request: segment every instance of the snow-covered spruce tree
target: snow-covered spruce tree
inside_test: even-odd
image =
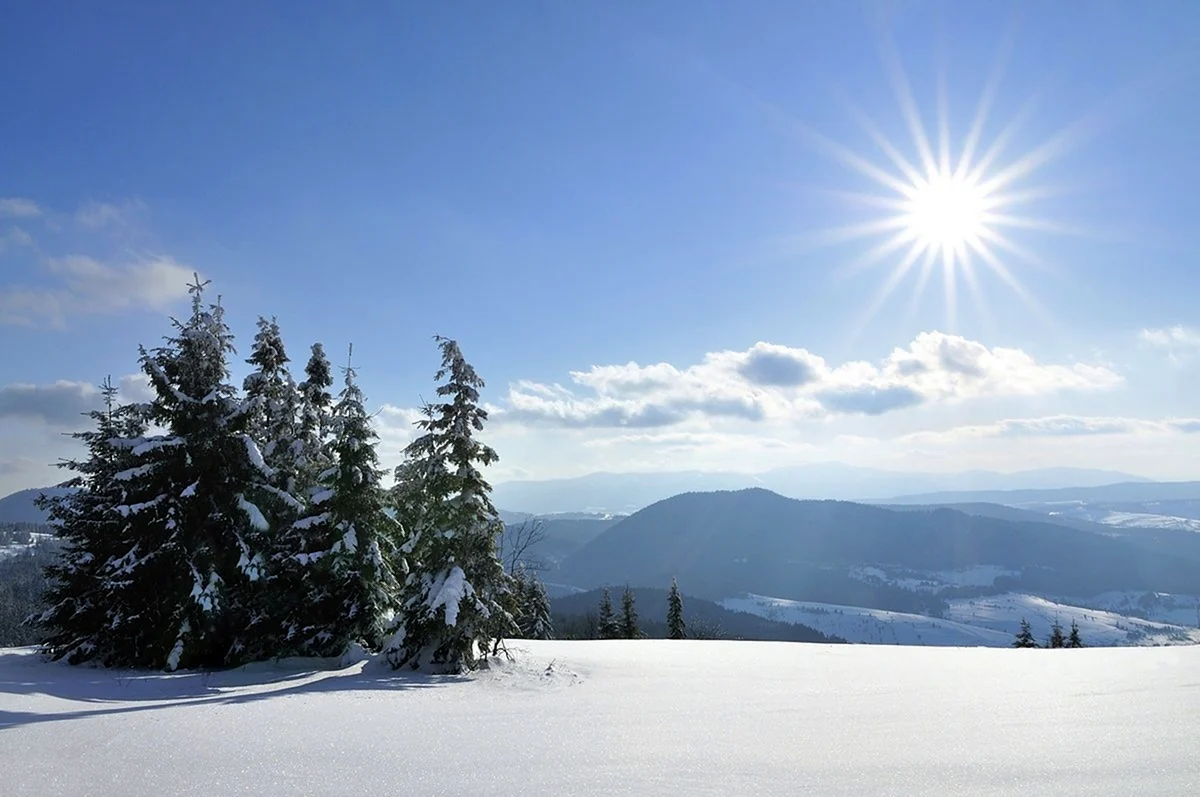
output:
[[[683,602],[676,581],[673,577],[668,597],[668,608],[667,615],[668,639],[686,639],[686,627],[683,614]]]
[[[298,472],[301,483],[299,490],[303,494],[319,481],[319,476],[326,471],[332,462],[329,440],[332,421],[333,398],[331,390],[333,384],[332,369],[321,343],[314,343],[311,348],[311,354],[305,369],[305,379],[299,386],[300,401],[297,434],[299,443],[297,459]]]
[[[1062,648],[1066,646],[1066,640],[1061,623],[1056,619],[1053,624],[1047,647],[1054,649],[1057,648]]]
[[[410,564],[395,632],[386,650],[391,665],[437,672],[458,672],[477,668],[504,636],[517,630],[511,614],[502,605],[511,589],[511,580],[497,556],[496,542],[504,527],[489,497],[491,488],[478,468],[497,462],[497,452],[475,439],[488,415],[479,405],[479,390],[485,383],[466,361],[455,341],[437,337],[443,362],[434,379],[444,382],[436,389],[440,402],[426,404],[417,426],[422,432],[405,450],[405,462],[398,468],[394,502],[398,517],[409,536],[403,548]]]
[[[519,566],[513,575],[512,606],[511,612],[516,620],[521,638],[528,639],[554,639],[553,625],[549,600],[543,585],[536,574]]]
[[[1023,617],[1020,624],[1020,629],[1013,642],[1013,646],[1017,648],[1035,648],[1039,647],[1033,635],[1030,623]]]
[[[406,571],[404,558],[394,547],[400,535],[399,524],[385,510],[385,497],[375,448],[377,439],[365,409],[365,400],[352,366],[346,365],[344,386],[332,411],[332,465],[321,474],[307,514],[293,525],[306,542],[305,549],[292,558],[302,570],[306,597],[296,603],[287,623],[288,644],[301,654],[323,656],[341,655],[356,641],[371,650],[378,650],[397,606],[400,585],[394,567]]]
[[[620,637],[626,639],[638,639],[644,636],[640,628],[636,611],[634,594],[627,584],[622,595],[622,611],[620,621]]]
[[[49,586],[44,597],[48,609],[30,620],[44,631],[42,650],[54,659],[65,659],[72,664],[95,660],[107,665],[114,660],[113,632],[121,626],[121,606],[106,576],[106,564],[125,552],[125,519],[117,508],[125,503],[123,477],[133,462],[129,447],[120,445],[120,440],[144,435],[145,424],[137,406],[117,406],[117,390],[107,378],[101,387],[104,408],[88,414],[95,424],[92,430],[71,434],[88,448],[86,459],[62,461],[59,466],[78,474],[60,486],[70,488],[70,493],[39,497],[37,503],[48,515],[64,545],[59,561],[45,569]]]
[[[130,496],[121,511],[131,519],[132,546],[117,564],[139,627],[139,644],[126,650],[119,663],[168,669],[217,667],[239,663],[264,649],[255,638],[262,608],[251,603],[254,582],[265,576],[269,552],[259,547],[269,527],[266,517],[250,497],[268,485],[273,474],[248,430],[247,406],[229,383],[228,358],[235,350],[220,304],[205,306],[203,296],[206,285],[198,280],[190,286],[192,313],[186,321],[173,320],[175,333],[154,351],[141,350],[141,364],[156,395],[148,407],[149,422],[166,430],[164,435],[130,442],[136,462],[129,483]]]
[[[604,587],[599,607],[597,628],[600,639],[615,639],[620,637],[620,625],[615,615],[609,590]]]
[[[1085,646],[1082,642],[1077,621],[1078,620],[1072,619],[1071,630],[1066,643],[1065,647],[1070,648],[1082,648]]]
[[[265,527],[254,529],[247,541],[251,548],[264,552],[266,562],[265,575],[248,587],[246,598],[256,608],[251,618],[254,648],[247,651],[248,658],[263,658],[288,652],[283,645],[283,619],[304,596],[299,581],[290,577],[292,569],[282,563],[301,550],[301,544],[291,532],[293,523],[306,507],[298,493],[301,487],[300,466],[303,444],[300,434],[300,394],[287,366],[289,361],[277,321],[259,317],[257,331],[247,363],[255,368],[244,380],[246,431],[255,441],[270,472],[250,493],[251,499],[262,512],[266,521]]]

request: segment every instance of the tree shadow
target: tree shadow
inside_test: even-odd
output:
[[[37,724],[196,706],[249,704],[281,697],[324,693],[423,689],[469,682],[471,676],[430,675],[406,671],[394,671],[378,660],[362,665],[335,669],[300,660],[277,663],[260,663],[223,671],[170,673],[129,670],[110,670],[45,662],[40,656],[27,653],[0,651],[0,705],[5,694],[42,695],[97,707],[55,712],[18,711],[0,708],[0,730]]]

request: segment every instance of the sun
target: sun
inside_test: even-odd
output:
[[[966,177],[937,172],[913,185],[904,210],[906,230],[927,249],[955,253],[962,252],[969,245],[975,245],[987,231],[985,224],[988,195],[984,186]]]

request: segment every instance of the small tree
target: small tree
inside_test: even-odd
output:
[[[1052,626],[1051,633],[1048,643],[1049,648],[1057,649],[1065,647],[1066,641],[1061,624],[1056,618]]]
[[[636,611],[634,594],[627,584],[622,595],[622,613],[620,623],[620,637],[627,639],[638,639],[644,636],[640,628]]]
[[[513,576],[514,581],[512,605],[515,618],[522,638],[529,639],[554,639],[554,633],[549,600],[541,581],[534,573],[519,568]]]
[[[686,639],[686,627],[683,614],[683,602],[675,579],[673,577],[668,598],[667,622],[668,628],[668,639]]]
[[[598,631],[600,639],[615,639],[620,637],[620,626],[615,616],[609,591],[606,587],[602,592],[599,608],[598,625]]]
[[[1017,648],[1035,648],[1039,647],[1035,639],[1029,622],[1024,618],[1022,618],[1019,631],[1014,639],[1013,646]]]
[[[1077,620],[1072,619],[1071,630],[1065,646],[1068,648],[1080,648],[1084,647],[1080,635]]]

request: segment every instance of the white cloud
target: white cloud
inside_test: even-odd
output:
[[[42,209],[32,200],[25,198],[0,198],[0,216],[20,218],[33,218],[43,215]]]
[[[108,228],[115,228],[126,227],[136,223],[146,210],[146,204],[140,200],[127,200],[119,203],[113,203],[90,201],[81,206],[75,215],[76,221],[86,228],[96,231]]]
[[[131,309],[147,309],[164,311],[185,295],[193,270],[168,257],[158,257],[122,264],[105,263],[85,255],[72,255],[48,259],[44,267],[59,285],[49,288],[8,287],[0,290],[0,324],[27,326],[65,327],[69,319],[82,315],[111,313]]]
[[[723,351],[706,354],[700,363],[683,368],[667,363],[596,366],[569,374],[574,387],[525,381],[512,383],[503,403],[492,410],[496,421],[575,428],[661,428],[696,420],[742,422],[811,420],[838,415],[880,415],[914,406],[979,398],[1043,396],[1065,390],[1103,390],[1121,385],[1124,379],[1108,366],[1087,364],[1042,364],[1020,349],[994,347],[937,331],[920,334],[907,348],[896,349],[879,364],[857,361],[831,367],[823,358],[804,349],[760,342],[744,352]]]
[[[1142,329],[1139,333],[1139,339],[1143,343],[1166,351],[1170,361],[1177,364],[1183,363],[1190,355],[1200,350],[1200,331],[1184,325],[1175,325],[1170,327]]]
[[[61,380],[50,385],[12,384],[0,388],[0,419],[7,418],[36,421],[59,429],[75,429],[87,426],[86,414],[100,405],[100,397],[98,388],[87,383]]]
[[[1056,415],[1047,417],[1006,419],[991,423],[953,427],[947,430],[919,432],[901,437],[902,441],[948,443],[991,438],[1076,437],[1122,435],[1144,436],[1200,433],[1200,419],[1181,418],[1157,420],[1117,417]]]

